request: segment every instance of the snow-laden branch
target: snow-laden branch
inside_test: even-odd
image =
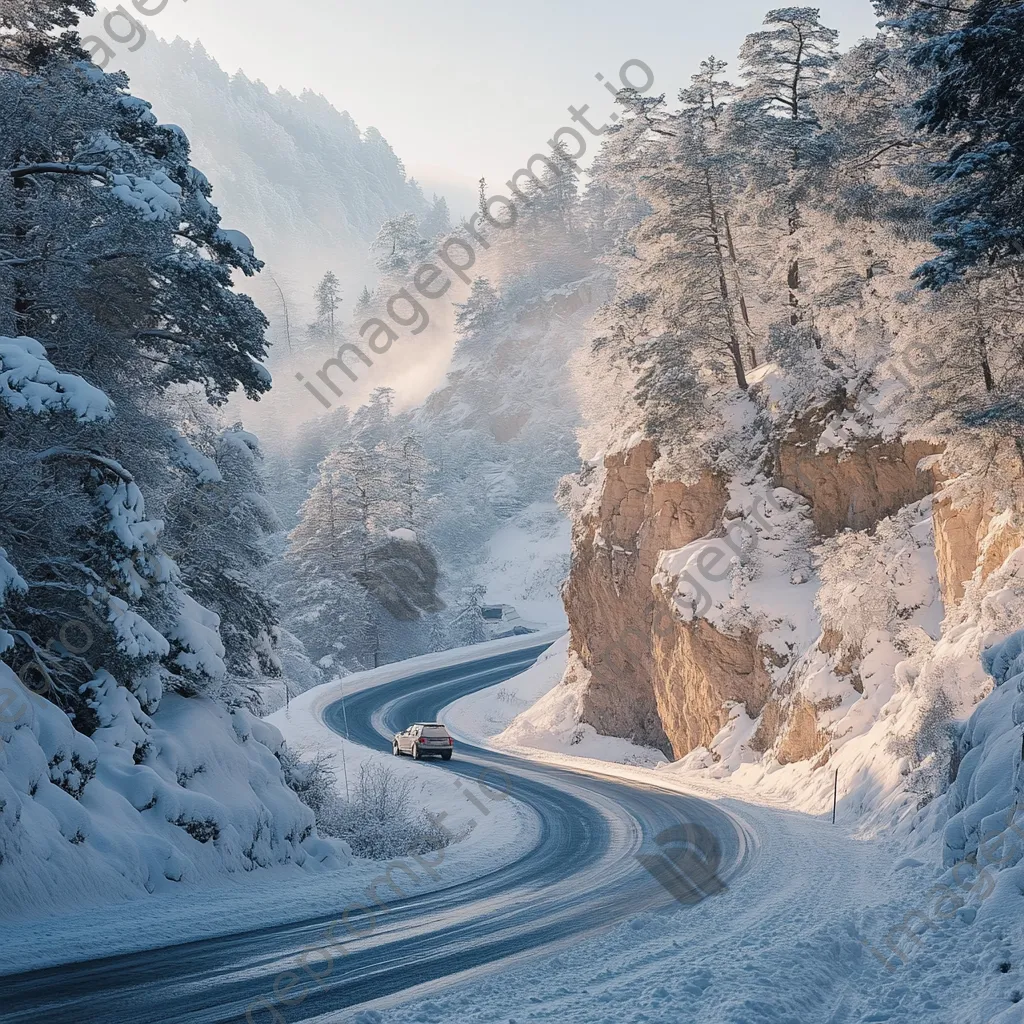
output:
[[[134,479],[130,472],[115,460],[85,449],[77,449],[65,446],[55,446],[36,453],[30,457],[30,461],[45,461],[56,458],[78,459],[91,462],[108,470],[116,476],[126,484],[134,484]]]
[[[117,172],[101,164],[74,162],[40,162],[7,169],[6,173],[16,180],[39,174],[63,174],[88,177],[109,186],[111,194],[121,202],[140,213],[143,219],[149,221],[181,220],[181,188],[161,170],[155,170],[148,176]]]
[[[106,180],[110,169],[98,164],[67,163],[53,162],[42,162],[33,164],[22,165],[14,168],[8,168],[6,172],[15,180],[37,174],[65,174],[96,177],[102,180]]]
[[[72,412],[79,421],[87,422],[108,420],[113,417],[113,406],[106,394],[77,375],[58,371],[48,360],[44,346],[33,338],[22,336],[14,338],[0,336],[0,404],[15,410],[27,410],[33,413]]]

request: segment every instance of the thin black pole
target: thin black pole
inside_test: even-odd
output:
[[[834,784],[834,797],[833,806],[832,823],[835,824],[836,820],[837,793],[838,783],[838,767],[835,771]]]

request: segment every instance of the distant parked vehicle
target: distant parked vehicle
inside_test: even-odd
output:
[[[527,622],[520,617],[514,606],[506,604],[481,605],[479,612],[488,639],[496,639],[519,635],[525,635],[539,630],[543,628],[542,624]]]
[[[425,756],[439,755],[446,762],[452,758],[454,742],[444,725],[437,723],[417,723],[410,726],[405,730],[396,734],[393,739],[393,756],[408,754],[417,760]]]

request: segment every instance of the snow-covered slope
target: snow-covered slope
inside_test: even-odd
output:
[[[284,742],[278,730],[242,709],[230,710],[212,700],[165,695],[159,709],[149,717],[139,710],[119,706],[135,700],[126,689],[110,685],[95,703],[100,726],[90,738],[76,731],[66,715],[50,702],[28,691],[6,665],[0,665],[0,688],[6,713],[0,718],[0,917],[34,916],[211,882],[216,876],[287,864],[314,871],[337,869],[350,861],[346,845],[316,836],[313,815],[287,786],[277,756]],[[147,757],[137,764],[125,728],[141,729],[147,727]]]
[[[563,513],[553,501],[532,503],[493,533],[486,545],[486,558],[476,570],[476,577],[486,588],[485,601],[513,605],[523,620],[553,627],[565,622],[565,614],[559,591],[568,571],[570,543],[570,524]]]
[[[570,542],[568,518],[553,499],[561,477],[578,466],[577,431],[581,416],[566,367],[586,342],[588,323],[608,286],[600,274],[579,275],[555,287],[544,287],[548,276],[557,281],[572,269],[545,266],[530,273],[508,271],[504,289],[490,291],[490,305],[458,341],[446,381],[411,415],[436,472],[437,511],[427,533],[449,578],[445,601],[457,610],[467,587],[484,587],[483,601],[512,605],[524,620],[554,626],[565,622],[559,591],[567,571]]]

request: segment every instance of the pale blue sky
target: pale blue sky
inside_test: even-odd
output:
[[[468,0],[383,0],[379,2],[322,0],[170,0],[164,10],[145,21],[158,35],[199,39],[227,71],[242,70],[272,87],[311,88],[352,114],[362,128],[373,124],[387,137],[413,174],[427,182],[460,181],[470,187],[481,174],[502,183],[568,119],[567,106],[587,103],[603,118],[612,108],[612,99],[593,77],[597,71],[614,80],[623,61],[637,57],[653,68],[656,91],[672,97],[709,52],[732,63],[744,35],[757,28],[770,4],[748,0],[717,0],[713,3],[659,0],[633,4],[612,0],[525,0],[501,5]],[[875,19],[869,0],[832,0],[821,4],[824,21],[839,30],[844,48],[873,30]]]

